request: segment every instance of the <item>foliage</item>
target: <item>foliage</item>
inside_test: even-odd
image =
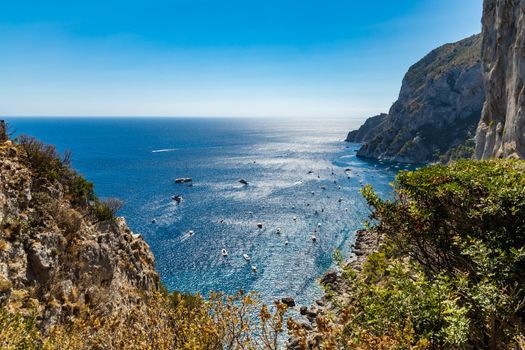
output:
[[[359,273],[347,269],[344,275],[349,284],[347,298],[332,300],[337,306],[337,315],[323,333],[324,349],[348,348],[355,349],[461,349],[484,348],[495,349],[518,348],[523,345],[525,322],[525,204],[525,162],[516,160],[470,161],[464,160],[447,165],[430,166],[413,172],[401,172],[397,177],[395,185],[396,197],[392,200],[381,200],[369,185],[361,191],[373,210],[368,231],[385,238],[379,251],[368,256]]]
[[[116,214],[121,208],[123,203],[120,199],[112,198],[101,200],[95,195],[93,183],[88,181],[71,168],[71,153],[66,151],[62,157],[54,146],[45,144],[32,137],[21,135],[16,140],[25,153],[28,166],[33,172],[33,179],[36,191],[46,192],[50,186],[61,186],[64,190],[66,198],[78,209],[86,209],[96,220],[101,221],[113,220]]]
[[[167,350],[198,350],[205,349],[214,350],[261,349],[274,350],[278,349],[278,337],[283,331],[283,321],[287,306],[280,303],[276,304],[273,312],[269,312],[268,308],[260,303],[253,293],[247,294],[240,292],[233,296],[226,296],[220,293],[212,293],[208,300],[196,295],[176,293],[170,295],[158,293],[147,297],[145,304],[109,317],[87,313],[79,317],[72,324],[55,326],[45,335],[38,330],[33,317],[13,315],[2,309],[0,315],[0,344],[6,349],[78,350],[99,349],[140,350],[144,349]]]

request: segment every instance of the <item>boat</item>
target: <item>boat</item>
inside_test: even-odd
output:
[[[229,256],[228,255],[228,251],[227,253],[226,249],[222,249],[222,253],[221,251],[223,257]]]
[[[260,229],[264,228],[263,227],[263,224],[261,223],[257,223],[257,227]]]
[[[289,241],[287,239],[285,242],[285,245],[288,245],[289,243]]]
[[[294,215],[293,220],[296,221],[297,219],[296,215],[295,217]]]
[[[279,234],[281,233],[281,229],[279,228],[277,228],[276,233]]]
[[[320,223],[318,223],[317,226],[320,227],[323,225]]]
[[[185,183],[192,182],[192,178],[177,178],[175,181],[175,183]]]
[[[312,235],[311,238],[312,241],[315,242],[317,241],[317,239],[315,235]]]
[[[251,266],[252,272],[256,273],[257,271],[257,267],[254,265]]]
[[[248,185],[248,181],[244,179],[240,179],[238,182],[244,185]]]
[[[319,187],[323,190],[326,190],[326,186],[323,185]]]
[[[151,220],[151,223],[154,224],[158,221],[154,218],[154,219]]]
[[[190,230],[187,232],[189,236],[190,236],[194,235],[194,231],[192,230]]]
[[[250,256],[247,254],[243,254],[243,256],[244,260],[249,261],[251,260]]]
[[[180,195],[174,195],[173,197],[172,195],[172,200],[176,201],[177,203],[181,203],[183,199],[184,198]]]

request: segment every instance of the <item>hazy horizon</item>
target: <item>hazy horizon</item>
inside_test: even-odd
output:
[[[431,50],[443,44],[459,40],[480,32],[481,0],[465,0],[460,3],[450,0],[402,0],[397,2],[361,3],[338,0],[322,5],[314,1],[299,1],[252,3],[235,0],[218,3],[207,0],[186,1],[124,2],[105,3],[97,0],[85,5],[56,0],[52,5],[30,0],[5,5],[0,15],[0,40],[4,49],[0,59],[0,74],[4,81],[0,88],[0,115],[14,117],[23,116],[78,117],[202,117],[347,118],[363,120],[372,115],[387,111],[396,98],[406,70]]]

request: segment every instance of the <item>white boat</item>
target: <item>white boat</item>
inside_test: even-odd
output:
[[[315,235],[312,235],[311,238],[312,241],[315,242],[316,242],[317,239]]]
[[[243,256],[244,260],[249,261],[251,260],[250,256],[247,254],[243,254]]]
[[[296,221],[297,219],[296,215],[295,217],[294,215],[293,220]]]
[[[195,233],[194,232],[193,230],[189,230],[187,233],[191,236]]]
[[[288,245],[289,243],[289,241],[287,239],[285,242],[285,245]]]
[[[281,229],[279,228],[277,228],[276,233],[279,234],[281,233]]]
[[[254,265],[252,265],[251,268],[254,273],[258,272],[257,271],[257,267]]]
[[[320,223],[318,223],[317,226],[320,227],[323,225]]]
[[[228,256],[228,251],[227,253],[226,249],[222,249],[222,256],[224,257]]]

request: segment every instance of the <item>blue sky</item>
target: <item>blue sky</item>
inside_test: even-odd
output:
[[[458,40],[480,31],[481,0],[316,0],[203,0],[141,1],[99,0],[83,1],[3,0],[0,13],[0,115],[106,116],[257,116],[280,117],[339,117],[362,118],[387,110],[397,96],[402,78],[408,67],[432,49],[442,44]]]

